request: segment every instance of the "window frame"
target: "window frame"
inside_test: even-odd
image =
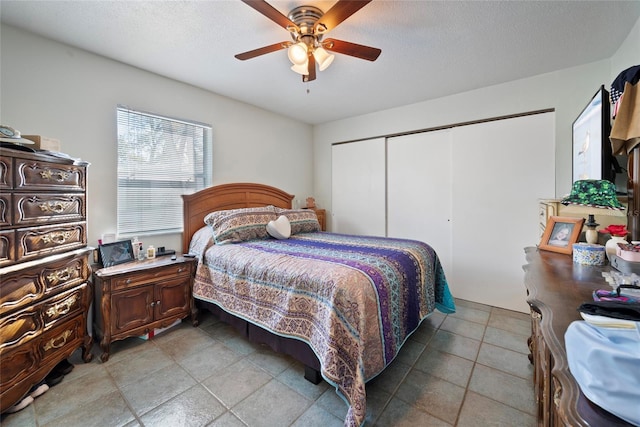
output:
[[[211,125],[192,120],[182,119],[135,109],[119,104],[116,109],[116,137],[117,155],[116,186],[117,210],[116,227],[118,237],[130,237],[180,233],[183,231],[181,195],[193,193],[211,185],[212,181],[212,160],[213,138]],[[172,197],[178,195],[178,201]]]

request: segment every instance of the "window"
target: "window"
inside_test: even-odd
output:
[[[117,111],[118,152],[117,187],[117,234],[122,237],[177,232],[182,232],[182,199],[180,195],[193,193],[210,185],[212,164],[211,158],[212,140],[211,126],[204,124],[160,116],[155,114],[132,110],[123,106],[118,106]]]

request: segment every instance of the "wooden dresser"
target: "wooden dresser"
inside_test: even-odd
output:
[[[110,354],[110,345],[114,341],[145,334],[157,328],[166,327],[177,320],[191,315],[194,326],[197,325],[197,312],[193,304],[192,289],[197,260],[193,258],[178,257],[174,260],[167,256],[141,261],[134,261],[100,269],[95,272],[95,300],[96,314],[95,329],[102,351],[101,360],[106,363]]]
[[[578,213],[575,209],[561,204],[561,199],[541,199],[539,202],[539,237],[541,237],[544,233],[548,219],[552,216],[569,217],[576,217],[587,218],[589,214],[582,212]],[[613,224],[626,224],[627,222],[626,214],[619,216],[596,214],[595,219],[599,226],[596,228],[601,229]],[[627,205],[627,196],[619,197],[620,202],[626,207]],[[610,211],[604,210],[601,212],[610,213]]]
[[[78,347],[82,347],[84,361],[91,361],[92,338],[87,332],[87,315],[92,299],[92,288],[88,281],[91,274],[89,255],[93,249],[86,247],[86,181],[87,163],[66,158],[0,148],[0,360],[0,410],[4,411],[20,400],[60,362],[70,356]]]
[[[600,273],[611,267],[584,266],[572,263],[572,256],[539,250],[533,246],[525,249],[528,264],[523,267],[525,271],[525,283],[528,295],[527,300],[531,309],[532,334],[529,340],[530,356],[534,365],[534,385],[538,411],[538,426],[606,426],[606,427],[631,425],[587,400],[569,370],[565,347],[564,334],[570,323],[581,318],[577,309],[583,302],[592,301],[592,290],[610,288]]]

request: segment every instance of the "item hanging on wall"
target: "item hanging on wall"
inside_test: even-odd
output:
[[[629,154],[640,142],[640,102],[639,85],[632,85],[626,82],[624,92],[619,104],[618,112],[611,131],[610,138],[614,154]]]
[[[611,112],[612,118],[616,118],[619,105],[619,101],[623,94],[626,82],[632,85],[636,85],[640,79],[640,64],[626,69],[620,73],[612,83],[610,90],[610,101],[613,108]]]

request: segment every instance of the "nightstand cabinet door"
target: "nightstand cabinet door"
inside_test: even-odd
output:
[[[184,313],[189,313],[191,305],[191,296],[190,287],[185,285],[185,279],[177,279],[157,284],[155,289],[156,293],[155,308],[155,319],[157,320],[173,316],[178,316]]]
[[[152,322],[155,302],[153,286],[144,286],[146,287],[135,288],[112,294],[111,300],[111,334],[114,336],[127,331],[144,326]]]

